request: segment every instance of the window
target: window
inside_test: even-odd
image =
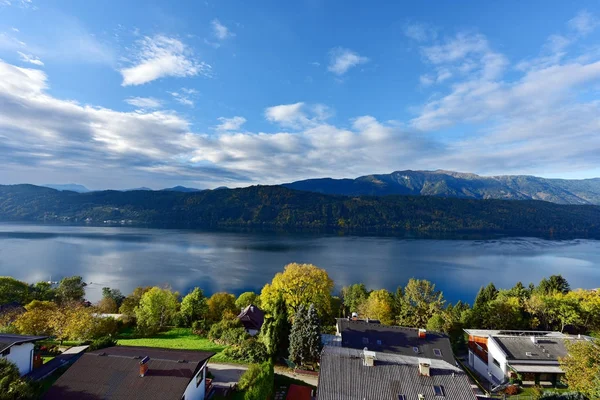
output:
[[[443,386],[439,385],[435,385],[434,387],[433,385],[435,396],[445,396],[445,394]]]
[[[363,337],[362,339],[362,343],[365,345],[369,344],[369,339],[367,337]]]
[[[0,354],[1,356],[5,357],[9,355],[10,353],[10,348],[8,348],[1,353]]]
[[[204,378],[204,368],[201,368],[197,375],[196,376],[196,387],[199,387],[202,382],[203,382]]]
[[[492,359],[494,364],[495,365],[499,368],[501,367],[499,362],[494,358]]]
[[[403,394],[398,394],[398,400],[406,400],[406,396]]]
[[[434,354],[438,357],[442,357],[442,353],[440,349],[433,349]]]
[[[377,340],[377,345],[382,345],[382,341],[381,340]]]

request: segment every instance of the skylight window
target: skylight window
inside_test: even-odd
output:
[[[403,394],[398,394],[398,400],[406,400],[406,396]]]
[[[434,354],[438,357],[442,357],[442,353],[441,350],[436,348],[437,349],[433,349]]]
[[[419,351],[418,347],[413,347],[413,351],[418,354],[419,352]]]
[[[445,394],[443,386],[439,385],[435,385],[434,387],[433,385],[435,396],[445,396]]]
[[[369,339],[367,337],[363,337],[362,339],[362,343],[366,345],[367,344],[369,344]]]

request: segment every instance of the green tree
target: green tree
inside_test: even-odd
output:
[[[117,304],[113,298],[109,297],[103,297],[96,305],[96,307],[99,313],[110,314],[114,314],[118,312],[118,308]]]
[[[568,356],[559,360],[561,367],[565,372],[566,378],[569,388],[582,393],[591,399],[599,399],[598,394],[600,394],[600,348],[595,342],[579,340],[569,341],[565,341],[568,352]]]
[[[64,278],[60,281],[57,290],[57,296],[61,302],[70,302],[72,301],[77,302],[82,301],[85,295],[85,288],[87,285],[83,280],[82,276],[73,276]]]
[[[194,321],[200,320],[206,318],[208,313],[208,307],[207,300],[203,292],[200,288],[196,287],[182,299],[181,308],[180,312],[187,326],[191,326]]]
[[[305,352],[306,356],[305,363],[314,363],[318,362],[322,348],[321,333],[322,327],[316,309],[312,303],[309,307],[306,318],[306,324],[304,328],[304,345],[306,348]]]
[[[548,295],[556,293],[560,293],[565,294],[570,291],[570,286],[567,280],[561,275],[551,275],[548,279],[544,278],[537,287],[537,291],[542,294]]]
[[[483,322],[482,327],[489,329],[521,329],[527,327],[523,315],[521,303],[519,298],[511,296],[506,292],[502,291],[495,299],[489,302],[485,308],[485,313],[483,316]]]
[[[245,292],[241,294],[240,294],[236,301],[235,302],[236,307],[240,310],[250,305],[254,305],[260,307],[260,295],[253,292]]]
[[[393,325],[395,320],[394,309],[394,299],[391,293],[384,289],[379,289],[371,292],[365,302],[363,302],[358,310],[360,315],[368,318],[380,320],[383,325]]]
[[[33,386],[27,381],[21,378],[19,372],[18,367],[10,361],[4,358],[0,358],[0,400],[27,400],[36,398],[36,392]]]
[[[244,394],[244,400],[262,400],[271,398],[274,387],[274,367],[272,362],[266,362],[260,365],[258,373],[250,369],[242,376],[241,381],[245,383],[246,390]],[[246,379],[245,374],[251,374],[254,375]]]
[[[287,355],[289,344],[289,338],[291,327],[289,320],[285,303],[282,296],[280,296],[274,305],[274,309],[272,314],[266,317],[265,321],[261,329],[261,339],[267,348],[267,352],[271,358],[276,359],[279,357],[286,357]]]
[[[214,294],[207,300],[208,310],[208,319],[212,321],[219,321],[224,318],[231,318],[239,314],[239,309],[236,307],[235,302],[236,299],[234,295],[227,293],[223,292],[219,292]]]
[[[277,273],[270,284],[265,285],[261,292],[261,303],[264,309],[268,311],[273,310],[274,305],[280,295],[282,295],[288,307],[288,311],[289,315],[295,315],[301,305],[307,308],[311,303],[314,304],[320,316],[324,317],[331,314],[331,294],[334,286],[333,282],[325,270],[317,267],[311,264],[301,264],[293,263],[286,266],[283,273]]]
[[[401,325],[420,328],[425,327],[433,315],[442,310],[445,302],[443,295],[440,291],[435,290],[435,285],[427,280],[410,279],[403,291],[403,296],[400,301],[400,312],[398,316],[398,323]]]
[[[304,305],[300,304],[294,318],[289,338],[289,354],[290,360],[296,364],[300,365],[307,359],[305,341],[304,333],[307,322],[307,314]]]
[[[159,331],[171,323],[177,311],[178,305],[178,294],[168,289],[162,289],[158,287],[154,287],[143,295],[140,301],[139,306],[135,308],[135,313],[138,329],[143,335],[150,335]]]
[[[5,276],[0,276],[0,304],[5,304],[9,303],[16,302],[20,304],[27,304],[29,297],[29,287],[27,283],[18,280],[11,277]]]
[[[32,300],[49,301],[55,301],[57,296],[57,291],[50,282],[40,281],[31,286],[31,294]]]
[[[346,316],[352,315],[350,313],[356,312],[358,313],[360,308],[367,300],[369,296],[369,292],[366,288],[364,284],[360,283],[361,284],[353,284],[349,286],[343,287],[341,293]]]
[[[103,286],[102,291],[103,298],[107,298],[112,299],[115,303],[118,309],[124,301],[125,297],[119,289],[112,289],[108,287],[104,287]]]
[[[19,316],[14,323],[20,333],[27,335],[53,335],[53,326],[51,322],[55,313],[57,312],[58,307],[54,302],[34,300],[25,306],[26,312]]]
[[[135,309],[138,307],[142,297],[148,291],[153,288],[149,286],[147,287],[139,287],[135,288],[131,294],[124,299],[119,309],[119,313],[123,314],[126,318],[131,319],[135,318]]]

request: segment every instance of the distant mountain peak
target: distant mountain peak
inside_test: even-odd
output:
[[[90,190],[84,186],[79,184],[45,184],[41,185],[41,186],[50,188],[61,191],[72,191],[80,193],[85,193],[90,192]]]
[[[167,188],[160,190],[163,191],[183,192],[185,193],[196,192],[202,191],[202,189],[192,188],[186,187],[179,185],[178,185],[171,188]]]

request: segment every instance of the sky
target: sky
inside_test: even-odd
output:
[[[0,0],[0,184],[80,183],[92,189],[147,187],[156,189],[178,185],[206,188],[272,184],[319,177],[350,177],[401,170],[449,170],[487,175],[525,174],[556,178],[600,177],[600,1],[462,1],[371,2],[323,0],[271,1],[232,1]]]

